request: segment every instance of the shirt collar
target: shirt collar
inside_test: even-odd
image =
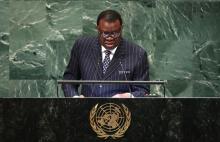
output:
[[[117,45],[115,48],[110,50],[109,49],[107,49],[112,52],[110,53],[114,55],[116,51],[116,50],[118,47]],[[102,50],[102,54],[105,50],[107,50],[103,45],[101,45]]]

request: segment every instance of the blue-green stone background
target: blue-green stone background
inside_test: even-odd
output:
[[[147,50],[150,63],[150,74],[151,80],[168,80],[166,94],[167,96],[180,97],[220,97],[220,0],[126,0],[110,0],[106,1],[102,0],[0,0],[0,97],[56,97],[56,80],[61,79],[70,56],[70,51],[74,42],[78,37],[88,35],[96,35],[96,19],[98,14],[103,10],[110,9],[114,9],[120,12],[124,21],[123,37],[140,45]],[[151,86],[151,93],[162,94],[162,88],[159,86]],[[64,96],[60,88],[60,96]]]

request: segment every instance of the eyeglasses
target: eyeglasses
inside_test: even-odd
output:
[[[121,32],[101,32],[102,37],[106,38],[110,36],[114,38],[118,38],[120,36]]]

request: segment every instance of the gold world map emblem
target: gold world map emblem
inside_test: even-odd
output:
[[[124,134],[130,125],[131,121],[131,114],[127,107],[123,104],[120,106],[114,103],[108,103],[101,105],[97,104],[91,109],[90,114],[90,124],[92,128],[99,138],[107,139],[109,137],[116,139],[124,136]]]

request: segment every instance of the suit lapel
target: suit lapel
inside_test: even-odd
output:
[[[97,74],[97,78],[95,79],[100,80],[102,80],[103,76],[102,67],[102,58],[101,51],[101,47],[98,41],[98,38],[96,38],[94,46],[92,48],[92,57],[91,59],[93,64],[95,68],[95,69],[94,73]]]
[[[121,66],[120,63],[124,57],[126,52],[124,51],[126,51],[126,47],[124,46],[123,45],[123,39],[122,39],[113,57],[113,58],[110,63],[108,68],[107,68],[106,72],[103,77],[104,81],[105,80],[117,69],[118,69],[119,66]]]

